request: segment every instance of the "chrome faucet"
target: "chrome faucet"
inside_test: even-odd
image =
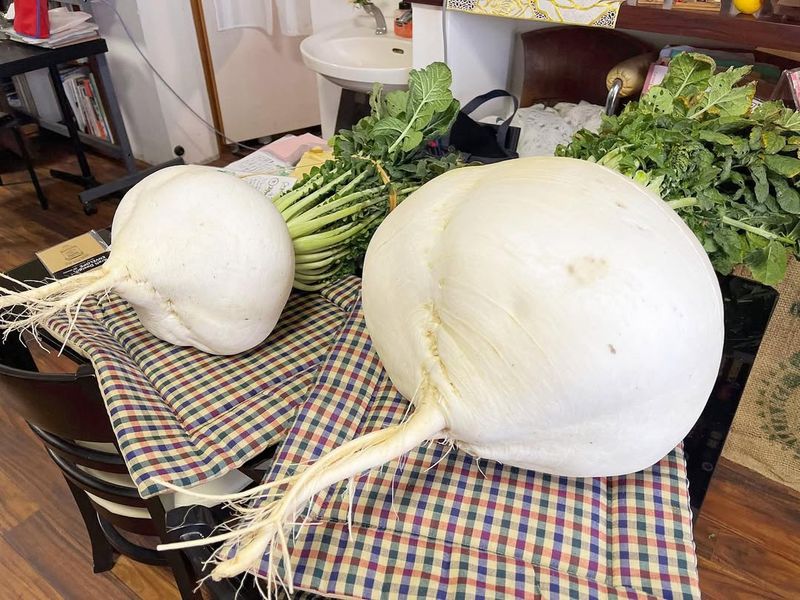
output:
[[[374,18],[376,26],[375,35],[383,35],[387,33],[387,25],[382,11],[375,5],[371,2],[366,2],[361,5],[366,13]]]

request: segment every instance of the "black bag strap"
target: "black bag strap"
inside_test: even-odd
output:
[[[476,97],[466,104],[461,110],[465,114],[470,114],[487,102],[496,98],[507,97],[511,98],[513,103],[514,109],[510,116],[502,123],[498,126],[497,135],[497,140],[501,147],[505,147],[508,130],[513,119],[519,107],[519,101],[516,96],[505,90],[499,89],[495,89]]]

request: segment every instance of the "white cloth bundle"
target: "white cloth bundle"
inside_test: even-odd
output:
[[[521,128],[517,150],[520,157],[539,156],[552,156],[559,144],[569,143],[574,133],[583,128],[595,131],[600,127],[603,108],[583,101],[578,104],[566,103],[559,103],[552,107],[545,107],[543,103],[519,109],[511,124]]]

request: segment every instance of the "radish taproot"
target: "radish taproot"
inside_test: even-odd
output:
[[[274,328],[291,291],[295,257],[289,232],[278,210],[251,186],[234,176],[211,167],[193,166],[172,166],[153,173],[134,186],[121,201],[113,218],[111,251],[108,260],[97,269],[39,287],[16,291],[0,286],[0,309],[22,307],[23,313],[7,312],[0,317],[0,328],[8,332],[35,328],[63,310],[75,317],[85,297],[113,290],[131,304],[144,327],[157,337],[180,346],[191,346],[212,354],[229,355],[248,350],[263,341]]]
[[[229,577],[258,568],[266,551],[273,553],[271,579],[292,582],[285,532],[314,496],[327,487],[395,459],[430,439],[447,439],[469,455],[557,475],[580,477],[612,476],[639,471],[658,461],[681,441],[701,413],[718,373],[723,343],[723,307],[719,286],[707,255],[689,228],[658,196],[616,172],[593,163],[563,158],[529,158],[451,171],[422,186],[384,220],[368,246],[363,275],[363,311],[373,344],[393,384],[416,408],[406,422],[350,440],[286,480],[272,482],[233,497],[242,509],[238,529],[196,543],[227,540],[212,577]],[[282,487],[282,496],[254,507],[242,503]],[[281,578],[273,571],[282,557],[289,576]]]

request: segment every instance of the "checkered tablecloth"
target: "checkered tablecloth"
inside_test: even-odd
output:
[[[632,475],[603,479],[581,479],[554,477],[474,458],[433,442],[390,464],[362,475],[350,485],[353,495],[351,525],[348,529],[349,492],[346,482],[318,496],[307,519],[316,525],[303,527],[291,545],[296,587],[339,597],[372,598],[699,598],[699,592],[684,457],[679,447],[652,468]],[[370,344],[359,302],[355,302],[278,454],[268,479],[283,477],[351,438],[400,422],[408,410],[408,402],[393,388]]]
[[[338,598],[699,598],[685,462],[679,447],[652,468],[629,476],[604,479],[576,479],[555,477],[475,459],[434,442],[353,481],[352,528],[348,528],[348,485],[335,486],[317,497],[306,525],[293,540],[291,551],[296,586]],[[277,331],[259,349],[238,357],[212,357],[190,349],[178,349],[155,339],[143,330],[131,312],[118,298],[90,306],[73,340],[92,357],[125,459],[143,494],[158,492],[151,479],[161,477],[183,486],[222,474],[273,442],[284,440],[267,479],[279,478],[351,438],[401,421],[409,406],[392,386],[371,347],[361,310],[358,279],[350,278],[323,293],[292,298]],[[66,322],[56,324],[63,335]]]
[[[276,328],[265,343],[250,351],[233,357],[213,356],[192,348],[181,348],[159,340],[143,328],[130,306],[116,295],[85,300],[68,342],[92,361],[122,454],[141,495],[146,498],[165,490],[153,481],[158,478],[180,486],[190,486],[229,472],[283,439],[299,406],[316,379],[316,374],[358,294],[358,280],[352,277],[333,285],[319,293],[291,297]],[[52,319],[47,328],[62,340],[70,324],[67,315]]]

